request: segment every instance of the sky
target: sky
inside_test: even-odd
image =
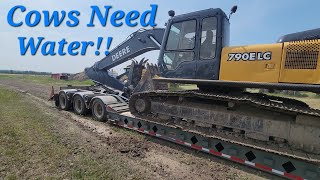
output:
[[[98,5],[102,10],[104,6],[109,5],[113,6],[111,13],[117,10],[122,10],[126,12],[133,10],[137,10],[141,12],[151,9],[150,4],[158,4],[158,10],[156,18],[157,27],[164,28],[165,23],[169,18],[167,11],[174,10],[177,15],[210,8],[220,8],[228,14],[233,5],[238,5],[238,11],[231,18],[231,33],[230,44],[231,46],[275,43],[280,36],[290,33],[317,28],[320,28],[320,12],[318,8],[320,5],[320,1],[316,0],[218,0],[138,0],[134,1],[118,0],[107,0],[101,1],[93,0],[89,1],[85,0],[48,0],[44,1],[40,0],[17,0],[13,1],[0,1],[0,37],[1,41],[0,56],[0,69],[19,70],[28,70],[57,73],[62,72],[75,73],[83,71],[84,68],[89,67],[104,57],[103,55],[97,56],[94,53],[94,49],[88,50],[86,56],[43,56],[39,53],[38,55],[34,56],[29,55],[21,56],[19,46],[18,37],[37,37],[42,36],[51,41],[59,41],[64,38],[70,41],[96,41],[98,37],[114,37],[110,49],[121,43],[129,35],[140,28],[139,26],[134,27],[124,26],[116,28],[111,26],[110,24],[105,27],[98,25],[94,28],[90,28],[85,25],[89,22],[91,11],[90,5]],[[54,27],[45,27],[41,24],[35,27],[30,27],[24,26],[17,28],[11,27],[7,22],[7,15],[10,9],[17,5],[22,5],[27,8],[27,12],[33,10],[41,11],[46,10],[51,11],[66,11],[77,10],[81,12],[80,23],[77,27],[72,28],[62,25],[58,28]],[[152,63],[156,63],[158,56],[158,52],[152,52],[136,58],[138,60],[145,56]],[[23,20],[27,13],[17,13],[16,19]],[[119,72],[130,62],[118,66],[114,69]],[[106,48],[102,44],[101,49]]]

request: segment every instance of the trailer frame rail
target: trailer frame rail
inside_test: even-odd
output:
[[[309,179],[320,179],[320,167],[318,163],[313,162],[309,162],[302,160],[293,158],[289,156],[282,156],[276,153],[268,152],[234,143],[223,139],[208,137],[195,133],[187,132],[181,129],[153,122],[132,116],[130,113],[121,113],[121,114],[110,112],[109,115],[109,120],[111,124],[131,130],[168,141],[200,151],[225,159],[273,174],[285,178],[298,180]]]

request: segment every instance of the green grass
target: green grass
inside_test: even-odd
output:
[[[53,79],[48,75],[34,75],[16,74],[0,74],[0,79],[16,79],[21,80],[27,82],[31,82],[39,84],[54,85],[93,85],[94,83],[90,80],[81,81],[73,80],[57,80]]]
[[[302,99],[304,98],[309,99],[309,98],[313,99],[317,99],[320,98],[320,95],[315,93],[310,92],[306,92],[302,91],[299,95],[291,95],[280,92],[278,93],[274,92],[276,93],[266,93],[266,94],[274,96],[286,97],[295,98],[302,98]],[[253,89],[247,88],[247,91],[253,93],[259,93],[259,90],[257,89]]]
[[[112,152],[105,150],[94,152],[88,146],[79,145],[73,140],[68,139],[75,134],[62,135],[56,132],[54,123],[60,123],[52,116],[44,112],[23,96],[12,91],[0,88],[0,179],[93,179],[125,179],[129,177],[140,179],[144,177],[132,167],[122,160],[116,154],[111,156]],[[73,152],[81,147],[81,151]]]
[[[31,104],[22,101],[20,95],[4,89],[0,89],[0,134],[0,150],[1,158],[0,165],[3,169],[3,171],[0,175],[5,177],[8,179],[16,179],[20,174],[16,171],[23,169],[27,165],[30,169],[34,169],[36,171],[48,171],[50,172],[55,171],[58,166],[57,161],[50,161],[50,159],[57,158],[66,158],[68,155],[68,150],[58,143],[58,139],[48,131],[48,127],[46,125],[46,120],[51,120],[45,114],[34,108]]]
[[[301,95],[299,96],[295,96],[282,93],[265,93],[269,95],[282,97],[296,99],[302,101],[306,103],[311,107],[313,108],[320,109],[320,95],[315,93],[309,92],[301,92]],[[260,91],[257,89],[247,89],[248,92],[257,93]]]
[[[198,85],[188,84],[178,84],[172,83],[170,84],[169,85],[169,91],[176,91],[189,90],[193,90],[198,89],[197,86]]]

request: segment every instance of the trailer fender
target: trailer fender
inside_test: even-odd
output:
[[[60,92],[63,92],[67,95],[68,101],[72,101],[73,94],[79,91],[80,90],[74,89],[63,89],[65,90],[60,90]]]
[[[73,93],[71,101],[72,101],[72,103],[74,102],[74,98],[75,96],[79,96],[84,99],[86,108],[89,109],[90,109],[91,105],[90,107],[90,98],[88,98],[88,95],[91,95],[96,94],[94,92],[90,91],[79,91],[75,93]]]
[[[100,99],[105,105],[106,106],[110,104],[112,104],[119,103],[119,99],[118,99],[115,97],[111,95],[107,95],[105,96],[97,96],[91,99],[89,107],[92,108],[92,105],[95,99]]]

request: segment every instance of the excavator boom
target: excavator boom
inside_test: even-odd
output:
[[[97,62],[91,67],[85,69],[86,75],[91,79],[100,83],[122,91],[124,87],[124,85],[120,80],[113,77],[109,75],[108,70],[132,59],[140,55],[153,50],[159,50],[161,46],[162,38],[163,38],[165,29],[159,28],[152,29],[140,29],[129,36],[126,40],[111,51],[110,54],[105,57],[101,60]]]

